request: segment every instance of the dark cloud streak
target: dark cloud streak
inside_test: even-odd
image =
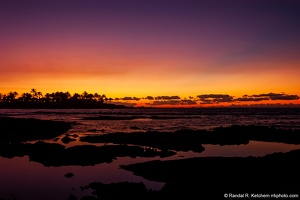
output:
[[[280,93],[270,93],[266,94],[263,94],[253,95],[253,97],[267,97],[271,100],[298,100],[299,98],[299,96],[297,95],[290,95],[282,93],[278,94]]]
[[[261,93],[263,94],[242,95],[244,96],[235,98],[233,96],[226,94],[203,94],[197,95],[197,98],[193,98],[192,96],[183,99],[178,96],[157,96],[155,97],[151,96],[147,96],[142,98],[132,97],[116,98],[113,100],[131,103],[134,101],[147,100],[146,105],[151,106],[177,106],[200,105],[210,105],[222,103],[233,103],[237,102],[238,103],[249,102],[272,101],[282,100],[285,101],[297,100],[300,99],[298,95],[293,94],[277,93]],[[135,104],[129,104],[132,105],[137,105]]]
[[[200,104],[212,104],[236,102],[254,102],[272,100],[270,101],[282,100],[286,101],[293,100],[298,100],[300,97],[297,95],[292,94],[292,95],[287,94],[283,93],[268,93],[264,94],[261,94],[245,95],[242,97],[234,98],[234,97],[227,94],[204,94],[196,96],[200,99]]]
[[[119,100],[129,101],[133,101],[131,100],[138,101],[142,98],[132,97],[126,97],[122,98]]]
[[[256,102],[254,101],[258,102],[257,101],[269,100],[269,98],[263,97],[256,97],[258,98],[250,97],[243,97],[241,98],[237,98],[233,100],[235,101],[239,101],[237,102],[241,101],[244,102],[251,101]]]
[[[155,100],[180,100],[180,97],[178,96],[159,96],[155,97]]]
[[[197,96],[200,100],[201,104],[206,104],[217,103],[228,102],[232,102],[233,100],[233,96],[231,96],[227,94],[202,94]]]
[[[151,103],[147,105],[155,105],[153,106],[160,105],[197,105],[197,101],[189,100],[166,100],[162,101],[154,101]]]
[[[241,98],[233,99],[236,101],[255,101],[272,100],[274,101],[279,100],[298,100],[299,98],[299,96],[297,95],[290,95],[282,93],[268,93],[266,94],[259,94],[249,95],[245,95]]]

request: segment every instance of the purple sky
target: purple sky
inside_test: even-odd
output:
[[[57,91],[81,92],[85,90],[103,93],[113,97],[159,95],[178,95],[182,97],[195,96],[202,94],[228,94],[237,95],[276,92],[299,94],[300,82],[298,76],[300,72],[300,0],[226,0],[222,1],[210,0],[205,1],[175,0],[141,0],[137,1],[119,0],[102,1],[90,0],[71,0],[67,1],[49,0],[38,1],[26,0],[1,0],[0,5],[0,69],[1,73],[0,92],[6,92],[16,90],[22,92],[34,87],[46,92]]]

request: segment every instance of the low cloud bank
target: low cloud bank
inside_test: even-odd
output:
[[[254,94],[250,95],[246,94],[241,97],[237,97],[227,94],[200,94],[195,97],[191,96],[187,98],[182,98],[178,95],[170,96],[165,95],[163,96],[152,96],[150,95],[142,98],[132,97],[115,98],[114,101],[120,103],[133,106],[134,105],[139,105],[139,103],[143,103],[147,106],[183,106],[208,105],[215,105],[223,103],[232,103],[232,104],[236,103],[241,104],[246,102],[249,103],[253,102],[274,101],[274,103],[278,103],[275,101],[288,101],[299,100],[300,98],[299,96],[294,94],[276,93],[265,93],[261,94]]]

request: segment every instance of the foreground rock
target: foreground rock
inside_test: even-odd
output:
[[[160,191],[156,191],[148,190],[144,184],[145,183],[139,182],[138,183],[132,182],[120,182],[116,183],[104,184],[100,182],[94,182],[84,187],[84,188],[93,190],[92,195],[85,196],[80,199],[81,200],[95,199],[116,200],[160,200],[162,196]],[[169,198],[163,198],[166,200]]]
[[[76,141],[76,139],[72,138],[67,134],[67,135],[62,138],[61,141],[65,144],[67,144],[71,142]]]
[[[92,136],[81,137],[80,140],[85,142],[96,143],[104,143],[127,144],[143,145],[166,150],[187,151],[202,152],[204,149],[202,144],[231,145],[247,144],[251,141],[278,142],[290,144],[300,144],[300,130],[289,130],[272,128],[264,126],[241,126],[235,125],[230,127],[222,127],[216,128],[210,131],[208,130],[181,130],[173,132],[160,132],[150,131],[146,132],[118,133],[114,133]]]
[[[205,149],[198,140],[194,140],[194,137],[186,134],[180,134],[164,132],[145,132],[147,133],[139,132],[134,132],[132,133],[116,133],[106,134],[95,136],[85,136],[80,138],[80,141],[94,143],[105,143],[126,144],[130,144],[146,146],[154,148],[157,148],[161,150],[188,151],[191,150],[195,152],[203,152]]]
[[[67,148],[63,145],[52,143],[47,143],[40,141],[33,144],[25,144],[21,143],[9,144],[0,144],[0,157],[12,158],[16,156],[21,157],[27,155],[31,161],[39,162],[45,166],[67,166],[72,165],[87,166],[91,166],[102,163],[107,163],[111,162],[118,157],[153,157],[157,156],[164,157],[170,156],[176,154],[175,152],[167,151],[160,151],[155,149],[145,148],[137,146],[115,145],[98,146],[90,145],[84,145],[74,146]]]
[[[161,192],[175,197],[180,197],[186,199],[187,194],[189,197],[195,196],[207,199],[223,199],[225,193],[244,193],[260,193],[267,194],[278,193],[299,194],[300,183],[299,182],[300,176],[299,171],[300,165],[299,161],[300,157],[300,149],[284,153],[276,153],[260,157],[206,157],[166,161],[153,161],[142,163],[121,166],[122,168],[132,172],[136,175],[141,176],[146,179],[153,181],[165,182],[166,183]]]
[[[71,128],[71,124],[61,121],[42,120],[30,118],[16,118],[0,117],[0,143],[7,142],[22,142],[35,140],[52,139],[66,132]]]
[[[71,178],[75,175],[72,173],[68,173],[64,175],[66,178]]]

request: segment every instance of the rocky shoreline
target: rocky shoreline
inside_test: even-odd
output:
[[[105,184],[97,181],[86,186],[82,186],[82,190],[88,189],[92,190],[91,195],[84,196],[79,200],[104,199],[109,200],[124,199],[137,200],[196,199],[223,199],[225,194],[230,193],[234,194],[243,193],[297,193],[300,187],[299,180],[300,176],[298,172],[299,167],[300,149],[293,150],[285,153],[280,152],[258,157],[203,157],[163,161],[157,159],[172,156],[181,151],[191,151],[199,153],[205,151],[203,144],[228,145],[236,145],[247,144],[251,141],[259,141],[292,144],[300,144],[300,134],[299,130],[278,129],[264,126],[241,126],[221,127],[210,130],[180,130],[172,132],[157,132],[153,131],[125,133],[112,133],[79,137],[80,141],[90,143],[85,145],[65,146],[57,143],[58,137],[65,133],[72,128],[72,124],[61,121],[0,117],[0,157],[8,158],[28,156],[30,161],[37,162],[47,167],[72,166],[92,166],[102,163],[110,163],[118,157],[142,157],[155,159],[154,161],[119,166],[124,170],[130,171],[135,175],[151,181],[161,182],[165,183],[164,187],[158,191],[148,190],[143,183],[124,182]],[[60,140],[66,144],[76,140],[67,134]],[[65,177],[72,178],[75,174],[67,173]],[[75,195],[70,195],[69,199],[79,199]],[[43,140],[52,140],[51,144]],[[97,146],[98,143],[106,144]]]

